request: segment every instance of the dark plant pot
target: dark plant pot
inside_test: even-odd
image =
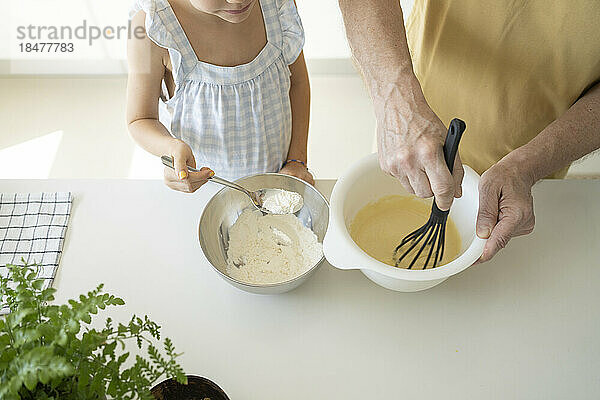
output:
[[[183,385],[172,379],[164,381],[158,384],[151,389],[152,395],[158,400],[230,400],[226,394],[217,384],[206,378],[188,375],[188,385]]]

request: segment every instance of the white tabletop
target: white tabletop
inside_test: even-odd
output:
[[[339,271],[325,263],[309,281],[291,293],[275,296],[252,295],[235,289],[219,277],[205,261],[197,240],[197,224],[203,206],[214,190],[207,187],[192,196],[170,191],[159,181],[94,180],[88,181],[0,181],[0,192],[73,191],[74,205],[61,264],[55,284],[60,302],[105,282],[107,290],[124,298],[128,305],[103,313],[125,321],[132,313],[147,314],[162,325],[164,334],[172,338],[187,372],[212,378],[234,399],[422,399],[600,399],[600,238],[600,181],[544,181],[534,188],[537,224],[534,234],[511,241],[507,248],[489,263],[473,267],[427,291],[415,293],[397,293],[378,287],[357,271]],[[334,182],[324,181],[316,185],[327,196]]]

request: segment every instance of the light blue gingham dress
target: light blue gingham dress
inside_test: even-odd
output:
[[[176,86],[174,96],[165,102],[171,114],[170,130],[173,136],[186,142],[192,149],[198,166],[210,167],[218,175],[228,179],[235,179],[249,174],[278,171],[286,160],[291,138],[292,118],[289,94],[290,86],[290,65],[297,59],[304,45],[304,31],[293,0],[259,0],[265,25],[267,43],[255,59],[246,64],[232,67],[222,67],[199,61],[190,43],[167,0],[136,0],[131,17],[142,9],[146,14],[145,26],[148,37],[159,46],[168,49],[173,67],[173,76]]]

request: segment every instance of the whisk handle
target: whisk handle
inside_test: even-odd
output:
[[[450,123],[447,134],[445,142],[443,149],[446,165],[452,174],[455,159],[461,137],[466,128],[465,122],[455,117]]]

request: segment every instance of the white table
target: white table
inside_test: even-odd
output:
[[[471,268],[428,291],[407,294],[388,291],[372,283],[357,271],[339,271],[326,264],[303,287],[280,296],[249,295],[232,287],[211,270],[197,242],[197,224],[203,206],[214,190],[207,188],[192,196],[170,191],[159,181],[92,180],[82,181],[49,181],[0,181],[1,192],[73,191],[75,200],[61,265],[55,282],[60,302],[105,282],[107,290],[123,297],[128,305],[108,312],[118,320],[126,320],[131,313],[146,314],[163,325],[164,334],[172,337],[178,350],[186,352],[181,361],[188,372],[209,377],[221,385],[232,399],[531,399],[599,399],[600,395],[600,245],[600,181],[544,181],[534,188],[537,222],[534,234],[511,241],[508,247],[491,262]],[[323,181],[316,186],[329,195],[333,181]]]

